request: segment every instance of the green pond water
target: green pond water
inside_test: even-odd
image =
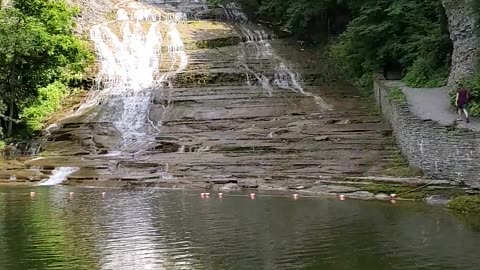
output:
[[[296,200],[289,197],[258,195],[254,201],[244,194],[226,195],[221,199],[213,194],[208,198],[201,198],[198,191],[168,191],[156,190],[130,191],[60,187],[40,187],[36,188],[0,188],[0,269],[12,270],[23,269],[286,269],[348,269],[369,270],[392,269],[480,269],[480,218],[462,216],[438,208],[412,203],[369,202],[350,200],[342,201],[332,198],[300,198]],[[31,197],[30,191],[36,191],[35,196]]]

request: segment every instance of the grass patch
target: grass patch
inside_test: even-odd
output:
[[[461,212],[468,213],[480,214],[480,195],[466,195],[464,196],[460,196],[455,198],[450,202],[448,203],[447,207],[450,209]]]
[[[402,104],[406,104],[407,102],[407,98],[404,92],[398,87],[392,87],[388,92],[387,97],[390,101],[391,100],[398,102]]]
[[[419,200],[423,199],[427,196],[425,192],[419,191],[409,192],[419,187],[415,185],[388,184],[382,183],[373,183],[361,188],[364,190],[374,194],[378,194],[382,193],[387,195],[394,194],[400,195],[401,198]]]
[[[407,178],[423,176],[423,173],[421,169],[410,166],[408,161],[399,150],[396,150],[392,155],[392,157],[393,161],[385,171],[386,175],[394,177]],[[394,144],[393,140],[392,143]]]

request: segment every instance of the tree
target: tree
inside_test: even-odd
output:
[[[77,11],[68,7],[63,0],[14,0],[12,7],[3,8],[0,12],[0,85],[1,94],[0,111],[2,117],[8,122],[7,131],[7,136],[11,136],[13,124],[18,116],[21,109],[34,102],[38,95],[38,90],[57,81],[67,84],[71,74],[83,72],[92,61],[93,57],[86,42],[75,36],[73,31],[75,26],[74,17]],[[3,113],[8,110],[8,117]]]
[[[388,63],[397,62],[406,72],[406,81],[413,86],[438,86],[443,84],[448,76],[449,52],[452,51],[443,9],[439,0],[432,0],[419,1],[413,0],[364,0],[363,3],[355,13],[354,19],[350,22],[347,31],[342,34],[333,48],[333,54],[339,66],[343,68],[350,78],[359,78],[363,76],[383,69]]]

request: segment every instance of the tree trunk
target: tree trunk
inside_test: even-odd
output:
[[[13,88],[12,87],[10,96],[9,113],[9,117],[10,119],[8,120],[7,137],[11,137],[13,132],[13,125],[14,107],[14,101],[15,101]]]
[[[11,136],[13,132],[13,124],[14,118],[13,120],[14,112],[15,93],[16,77],[16,60],[14,60],[10,69],[10,72],[8,82],[8,86],[10,90],[9,114],[9,115],[7,131],[7,137],[11,137]],[[16,57],[13,58],[16,59]]]

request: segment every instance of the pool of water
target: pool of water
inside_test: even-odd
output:
[[[444,210],[411,203],[369,202],[351,200],[341,201],[331,198],[300,198],[296,200],[288,197],[259,195],[253,200],[248,196],[240,194],[233,196],[227,194],[221,199],[213,194],[208,198],[201,198],[198,191],[168,191],[156,190],[130,191],[60,187],[39,187],[35,188],[0,188],[0,269],[171,269],[351,269],[355,270],[406,269],[480,269],[480,218],[457,215]],[[36,191],[35,196],[31,196],[30,191]]]

